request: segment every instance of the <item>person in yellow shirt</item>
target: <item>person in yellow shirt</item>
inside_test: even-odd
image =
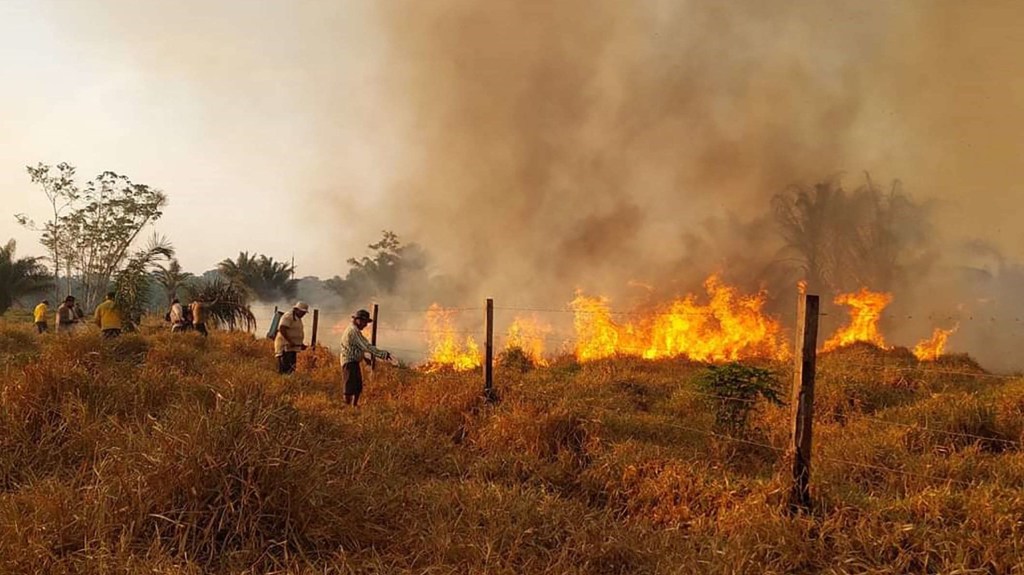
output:
[[[112,338],[117,337],[121,334],[122,328],[122,321],[121,314],[114,299],[115,297],[115,292],[108,292],[106,296],[106,300],[97,307],[95,313],[95,324],[100,327],[104,338]]]
[[[39,334],[44,333],[48,331],[48,325],[46,317],[48,313],[49,300],[43,299],[34,309],[33,315],[35,325]]]

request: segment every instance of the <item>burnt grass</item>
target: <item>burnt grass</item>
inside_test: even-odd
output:
[[[626,357],[582,364],[563,356],[546,368],[509,360],[496,366],[497,404],[483,401],[481,374],[379,366],[368,379],[360,410],[343,407],[336,356],[323,348],[300,356],[299,372],[285,379],[276,374],[270,343],[241,333],[169,334],[155,328],[107,342],[96,334],[37,338],[26,325],[0,325],[0,573],[575,573],[1018,572],[1023,509],[1024,459],[1021,454],[1024,380],[991,376],[966,355],[921,364],[906,352],[857,345],[819,356],[811,508],[805,514],[786,514],[789,408],[760,403],[738,441],[708,434],[714,423],[711,399],[694,394],[702,364],[679,360],[649,362]],[[788,390],[790,365],[770,365]]]

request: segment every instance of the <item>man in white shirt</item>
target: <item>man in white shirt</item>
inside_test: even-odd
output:
[[[360,363],[368,355],[386,360],[391,360],[391,354],[372,345],[361,332],[372,320],[367,310],[360,309],[352,317],[352,324],[348,326],[342,337],[341,348],[341,361],[345,400],[347,404],[357,408],[363,385]]]
[[[168,318],[171,323],[171,331],[174,332],[185,331],[186,323],[184,316],[184,311],[179,299],[176,297],[173,298],[169,312]]]
[[[302,319],[308,312],[309,308],[308,304],[300,301],[295,304],[290,312],[283,314],[279,321],[277,333],[274,340],[275,354],[278,360],[279,374],[289,374],[294,372],[297,359],[297,352],[308,348],[303,342],[304,338],[304,331]]]

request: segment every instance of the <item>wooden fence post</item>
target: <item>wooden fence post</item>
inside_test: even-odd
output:
[[[484,370],[484,396],[488,402],[493,402],[498,399],[493,387],[493,298],[486,298],[485,328],[485,347]]]
[[[819,296],[801,293],[798,300],[794,368],[794,377],[791,400],[793,408],[792,427],[793,483],[790,494],[789,507],[792,512],[809,508],[811,503],[809,488],[813,419],[813,410],[819,306]]]
[[[317,343],[318,324],[319,316],[319,309],[313,309],[312,329],[311,348],[315,348]]]
[[[375,302],[372,307],[371,339],[370,340],[371,345],[376,346],[377,344],[378,322],[379,305]],[[376,356],[371,356],[370,365],[371,370],[375,370],[376,364]]]

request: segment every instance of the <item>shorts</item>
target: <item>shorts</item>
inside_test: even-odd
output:
[[[47,322],[43,321],[45,322],[36,322],[35,325],[37,329],[37,332],[40,334],[46,333],[48,330],[48,326]]]
[[[360,395],[363,389],[363,383],[361,369],[359,362],[349,362],[342,365],[342,376],[344,387],[344,395]]]

